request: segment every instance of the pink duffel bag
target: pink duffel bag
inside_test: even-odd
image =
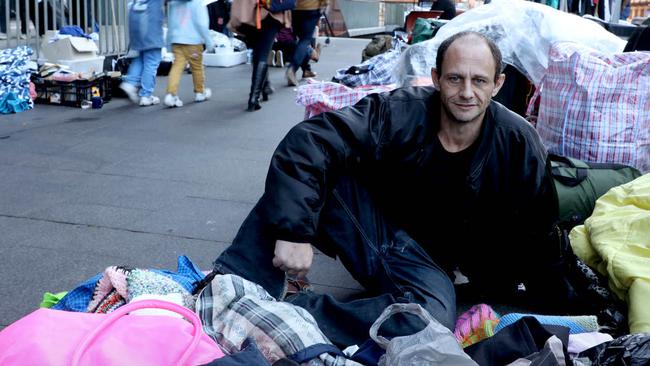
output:
[[[193,312],[186,308],[170,302],[155,300],[144,300],[127,304],[108,314],[102,314],[71,312],[41,308],[10,325],[0,333],[0,365],[91,365],[95,366],[112,365],[198,365],[208,363],[223,356],[223,352],[215,342],[203,332],[200,320]],[[162,315],[128,315],[128,313],[140,309],[165,309],[181,315],[184,319]]]

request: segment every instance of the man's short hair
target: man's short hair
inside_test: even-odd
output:
[[[496,81],[501,73],[502,73],[503,67],[502,55],[499,48],[493,40],[481,33],[474,31],[463,31],[453,35],[442,42],[438,49],[436,59],[436,68],[439,76],[442,74],[442,66],[446,52],[453,42],[461,38],[472,36],[482,39],[488,45],[493,57],[495,65],[495,75],[494,80]]]

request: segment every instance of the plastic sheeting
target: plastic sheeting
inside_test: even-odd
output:
[[[440,29],[433,39],[413,45],[404,52],[396,71],[396,78],[400,85],[431,85],[430,70],[434,67],[438,47],[447,38],[462,31],[471,30],[481,32],[496,41],[503,55],[504,62],[514,66],[531,81],[538,84],[544,74],[548,64],[548,56],[551,45],[557,42],[574,42],[591,47],[607,55],[623,52],[625,42],[607,31],[596,23],[572,14],[562,12],[547,6],[527,1],[509,0],[494,0],[489,4],[481,6],[456,17]]]

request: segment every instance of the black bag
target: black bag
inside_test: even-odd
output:
[[[209,28],[218,32],[227,34],[227,30],[226,26],[230,20],[231,4],[228,0],[217,0],[207,6],[209,17]]]
[[[272,13],[282,12],[288,10],[293,10],[296,6],[296,0],[260,0],[261,6],[268,10]]]
[[[636,29],[630,37],[623,52],[642,51],[650,51],[650,27],[646,26],[641,26]]]
[[[607,192],[610,188],[624,184],[633,180],[642,175],[637,169],[621,164],[595,163],[587,163],[577,159],[550,154],[552,173],[558,198],[560,222],[567,228],[581,224],[592,214],[596,200]]]

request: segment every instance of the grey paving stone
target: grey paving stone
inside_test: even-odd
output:
[[[185,253],[202,268],[209,270],[214,259],[231,241],[244,218],[263,191],[266,172],[272,152],[287,131],[304,117],[304,109],[295,103],[295,88],[286,87],[283,69],[271,68],[269,77],[276,90],[262,110],[254,113],[244,112],[249,90],[250,64],[231,68],[208,68],[206,74],[207,86],[213,89],[213,98],[205,103],[193,104],[189,75],[183,75],[180,96],[187,102],[183,108],[169,110],[161,106],[140,108],[123,99],[115,98],[99,110],[86,110],[57,106],[37,105],[33,111],[0,117],[0,249],[4,261],[0,268],[0,329],[36,308],[43,293],[68,290],[111,265],[129,265],[145,268],[175,269],[177,256]],[[311,276],[318,290],[340,296],[348,296],[358,292],[358,286],[337,262],[318,254]],[[325,81],[330,79],[336,69],[360,62],[360,52],[368,41],[332,39],[332,45],[324,48],[320,62],[313,67]],[[163,97],[167,79],[160,77],[155,92]]]

